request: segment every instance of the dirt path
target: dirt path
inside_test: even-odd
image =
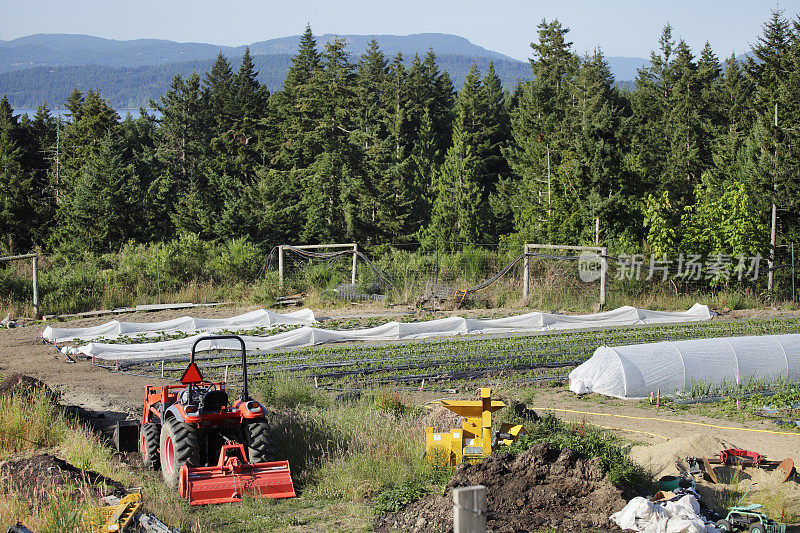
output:
[[[114,319],[138,322],[156,322],[184,316],[190,312],[192,316],[207,318],[216,317],[229,317],[249,311],[256,307],[225,307],[115,315],[58,322],[40,323],[18,328],[0,330],[0,373],[7,374],[19,372],[38,379],[62,393],[62,403],[105,414],[109,416],[135,415],[140,412],[145,385],[162,381],[157,377],[141,377],[117,373],[93,366],[87,361],[71,363],[52,346],[42,341],[41,334],[47,325],[59,327],[85,327],[98,325]]]

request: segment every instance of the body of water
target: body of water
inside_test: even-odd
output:
[[[139,108],[118,108],[114,109],[123,121],[129,114],[133,120],[139,118],[141,114]],[[17,115],[27,114],[31,120],[36,114],[38,109],[32,109],[20,108],[18,109],[14,109],[14,114]],[[65,109],[52,109],[50,112],[52,116],[57,117],[59,116],[65,119],[68,119],[69,110]],[[151,108],[145,108],[146,112],[159,118],[161,117],[161,113]]]

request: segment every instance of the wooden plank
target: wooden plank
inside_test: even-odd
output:
[[[702,462],[705,471],[708,476],[715,484],[719,484],[719,479],[715,470],[713,466],[712,466],[707,458],[702,458]]]
[[[541,244],[527,244],[528,248],[538,249],[561,250],[593,251],[602,252],[603,248],[602,247],[580,246],[559,245]]]
[[[357,243],[347,243],[345,244],[331,244],[309,245],[285,245],[283,246],[299,249],[304,249],[327,248],[348,248],[357,249]]]
[[[187,303],[165,304],[148,304],[138,305],[134,307],[125,307],[106,310],[97,310],[72,314],[54,315],[45,315],[42,319],[79,318],[86,318],[114,314],[121,314],[137,312],[148,312],[168,310],[175,310],[195,308],[202,308],[232,305],[234,302],[213,302],[211,303]]]
[[[10,256],[0,257],[0,261],[8,261],[24,259],[37,257],[37,254],[22,254],[24,255],[20,255]]]

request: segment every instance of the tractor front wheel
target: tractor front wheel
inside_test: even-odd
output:
[[[263,419],[243,423],[243,432],[244,442],[247,447],[248,458],[251,463],[268,462],[274,460],[275,451],[272,439],[271,432],[268,422]]]
[[[144,466],[150,470],[157,470],[160,465],[159,456],[160,434],[159,426],[151,422],[142,424],[140,432],[139,445],[139,449]]]
[[[165,421],[161,428],[160,441],[160,461],[163,478],[168,486],[174,489],[178,489],[180,469],[184,464],[191,468],[200,465],[200,455],[198,434],[196,428],[188,424],[172,419]]]
[[[755,523],[750,526],[749,531],[751,533],[765,533],[766,529],[764,525],[760,523]]]

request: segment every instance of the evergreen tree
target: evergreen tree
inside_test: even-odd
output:
[[[32,243],[31,229],[35,222],[33,207],[30,202],[34,194],[31,176],[23,170],[23,151],[16,141],[18,125],[17,118],[4,95],[0,102],[0,229],[0,235],[3,239],[2,247],[12,253],[21,253],[28,250]]]
[[[510,170],[501,150],[509,143],[510,135],[510,120],[507,102],[507,95],[502,86],[502,82],[495,72],[494,63],[491,61],[482,81],[484,102],[483,107],[485,114],[483,125],[484,132],[478,156],[481,162],[483,174],[483,201],[488,201],[488,197],[494,194],[498,180],[508,177]]]
[[[680,41],[676,50],[676,56],[671,65],[672,80],[671,91],[667,101],[668,108],[665,125],[669,146],[664,174],[660,177],[664,187],[671,191],[671,195],[680,207],[690,203],[692,191],[702,172],[701,151],[702,140],[701,115],[699,107],[701,101],[701,91],[697,74],[697,67],[692,53],[685,41]]]
[[[435,199],[433,203],[430,222],[420,235],[420,240],[426,249],[439,248],[443,243],[450,248],[477,242],[482,235],[484,223],[479,211],[480,201],[480,191],[478,179],[478,161],[474,155],[472,146],[469,142],[468,126],[469,122],[468,114],[463,111],[457,115],[453,132],[453,146],[448,150],[443,163],[435,175],[434,182]]]
[[[786,119],[791,119],[792,101],[799,97],[791,92],[792,43],[797,37],[793,35],[792,26],[779,10],[775,10],[763,28],[763,34],[752,49],[753,57],[748,58],[746,69],[748,77],[754,85],[753,104],[754,125],[750,128],[745,148],[748,179],[746,186],[766,220],[770,217],[770,210],[796,206],[799,180],[792,170],[796,165],[792,145],[796,143],[790,124]],[[778,212],[777,219],[786,223],[779,237],[783,238],[787,234],[792,234],[800,229],[791,217]],[[783,111],[788,111],[785,117]]]
[[[554,211],[559,191],[553,188],[553,170],[561,164],[561,154],[565,153],[571,138],[572,121],[571,93],[578,60],[570,49],[572,43],[566,41],[565,37],[569,30],[555,20],[550,23],[544,20],[538,25],[539,43],[530,43],[535,57],[531,61],[534,80],[525,84],[521,92],[518,105],[511,115],[512,140],[506,154],[510,167],[518,179],[504,184],[499,189],[499,199],[494,203],[497,217],[507,217],[513,211],[514,227],[520,238],[550,241],[559,226]]]
[[[293,57],[291,66],[288,71],[283,91],[279,94],[277,106],[282,117],[281,128],[282,146],[276,162],[281,169],[304,168],[308,167],[320,151],[320,146],[316,143],[315,130],[320,117],[319,102],[316,93],[316,81],[322,68],[320,56],[316,47],[316,41],[308,25],[301,37],[298,53]]]
[[[173,221],[192,215],[198,220],[207,220],[211,218],[211,212],[208,174],[204,169],[208,163],[210,142],[213,134],[206,97],[201,89],[199,76],[194,72],[185,82],[179,75],[174,78],[169,91],[157,102],[151,102],[152,106],[162,114],[157,132],[155,147],[155,156],[164,169],[159,181],[167,204],[167,212],[179,211],[172,217]],[[197,233],[202,236],[209,237],[213,235],[213,228],[204,224]],[[187,207],[186,202],[194,211],[190,214],[179,212]],[[176,223],[178,229],[185,229]]]
[[[300,235],[302,240],[324,242],[355,238],[364,232],[366,214],[361,201],[364,188],[363,163],[363,151],[354,141],[355,122],[352,112],[355,106],[355,75],[353,65],[349,62],[343,40],[335,39],[326,45],[322,61],[323,68],[314,76],[314,96],[309,104],[319,113],[319,119],[310,137],[320,149],[314,160],[304,172],[301,183],[304,193],[301,199],[304,219]]]
[[[407,170],[406,165],[395,165],[395,141],[391,135],[392,115],[396,108],[392,101],[392,89],[388,61],[380,50],[377,41],[373,38],[357,64],[357,98],[356,123],[358,130],[359,145],[363,147],[365,180],[363,193],[369,202],[369,213],[365,213],[370,229],[365,237],[370,240],[379,240],[393,239],[400,235],[407,215],[403,188],[404,174]]]
[[[639,69],[636,81],[636,89],[631,95],[631,115],[630,123],[631,135],[630,152],[625,167],[643,185],[643,189],[659,192],[667,189],[662,180],[668,170],[667,158],[671,147],[670,132],[668,126],[670,111],[670,100],[675,82],[672,66],[675,49],[671,26],[667,25],[663,29],[659,41],[659,53],[652,52],[649,67]],[[677,209],[673,216],[679,216]]]
[[[205,97],[209,103],[210,111],[215,121],[218,131],[224,131],[232,127],[232,122],[236,112],[233,108],[235,104],[234,95],[234,79],[230,64],[226,57],[220,52],[210,71],[206,73],[203,83],[203,90]]]
[[[575,106],[575,132],[567,164],[562,164],[558,176],[564,196],[573,198],[571,211],[577,216],[569,218],[576,224],[561,224],[561,238],[566,241],[573,235],[580,235],[583,242],[592,242],[600,239],[596,232],[597,227],[603,228],[603,235],[615,235],[624,231],[624,225],[621,221],[631,214],[630,181],[623,173],[622,164],[622,110],[617,96],[613,89],[614,79],[600,50],[595,50],[593,54],[582,59],[573,87]]]
[[[267,113],[267,108],[269,97],[269,92],[267,88],[259,83],[257,79],[259,72],[255,69],[249,47],[246,47],[241,63],[240,68],[233,80],[233,88],[235,96],[236,110],[236,116],[254,121],[264,117]]]
[[[61,223],[59,230],[62,242],[79,249],[99,252],[118,250],[126,241],[138,238],[141,226],[141,206],[140,187],[132,164],[125,164],[122,157],[120,147],[110,132],[97,142],[96,149],[83,167],[81,176],[68,199],[68,209],[60,209]]]

